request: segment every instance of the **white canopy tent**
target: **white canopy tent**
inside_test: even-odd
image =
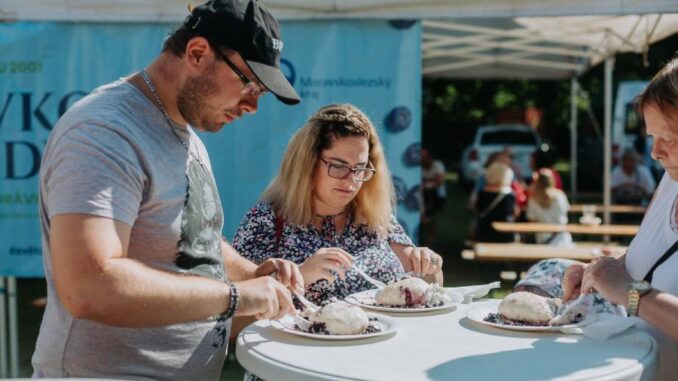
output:
[[[390,19],[423,20],[423,76],[451,78],[536,79],[557,79],[572,78],[572,98],[576,95],[577,77],[599,63],[605,61],[605,159],[604,204],[610,204],[610,187],[611,141],[610,136],[612,100],[611,81],[614,55],[618,52],[646,52],[649,45],[678,32],[678,0],[668,0],[447,0],[261,0],[280,20],[329,19]],[[105,2],[98,0],[0,0],[0,22],[27,21],[110,22],[180,22],[187,15],[186,0],[113,0]],[[16,290],[16,279],[8,278],[10,328],[11,376],[18,376],[18,353]],[[4,340],[0,340],[0,374],[6,374],[6,349]],[[576,114],[573,101],[572,111],[572,150],[576,149]],[[0,304],[0,331],[5,332],[4,297]],[[0,278],[0,289],[4,288],[4,279]],[[607,212],[604,221],[610,221]],[[575,160],[572,173],[577,168]],[[574,176],[572,184],[577,188]]]
[[[499,18],[550,16],[615,15],[649,14],[654,13],[678,13],[678,4],[673,0],[561,0],[556,1],[532,0],[268,0],[261,0],[280,19],[365,18],[388,19],[402,19]],[[0,0],[0,19],[86,21],[179,21],[186,15],[186,0],[147,0],[143,1],[123,0],[114,0],[106,2],[95,0]],[[194,0],[193,3],[199,3],[203,0]]]

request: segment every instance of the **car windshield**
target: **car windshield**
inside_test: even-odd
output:
[[[482,135],[480,144],[484,145],[533,145],[537,144],[534,133],[512,130],[504,130],[502,131],[497,131],[487,132]]]

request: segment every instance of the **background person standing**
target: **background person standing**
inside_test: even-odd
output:
[[[436,220],[436,215],[441,211],[444,206],[447,195],[445,180],[445,168],[443,162],[432,158],[430,152],[425,148],[421,148],[422,183],[424,203],[424,209],[421,223],[424,225],[425,234],[422,234],[422,245],[429,245],[433,240],[435,234]]]

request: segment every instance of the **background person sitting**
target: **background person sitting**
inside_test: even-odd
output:
[[[503,150],[491,153],[488,157],[484,165],[485,171],[492,164],[496,162],[500,162],[504,164],[512,170],[512,176],[510,184],[511,191],[514,196],[516,205],[521,213],[526,209],[528,196],[524,184],[516,178],[515,171],[514,173],[512,168],[513,166],[510,147]],[[478,197],[478,193],[485,187],[486,183],[485,174],[479,177],[473,190],[469,197],[469,207],[473,210]]]
[[[537,174],[536,180],[534,181],[531,194],[528,201],[527,212],[527,220],[544,223],[559,224],[565,225],[568,221],[567,215],[570,205],[565,194],[562,190],[556,188],[554,179],[549,169],[541,169]],[[559,233],[536,233],[536,242],[539,244],[546,244],[562,246],[572,246],[572,235],[568,232],[561,232]]]
[[[533,171],[532,181],[536,181],[540,170],[544,169],[549,171],[553,178],[555,188],[562,190],[563,188],[562,179],[558,171],[554,168],[555,164],[555,156],[552,149],[546,145],[543,145],[532,154],[531,159],[531,164]]]
[[[492,222],[498,221],[505,222],[513,222],[519,211],[516,205],[515,197],[511,190],[510,185],[513,178],[513,171],[504,163],[496,161],[487,168],[484,175],[486,184],[482,190],[478,192],[477,199],[473,208],[477,214],[476,219],[476,224],[472,238],[479,242],[510,242],[515,241],[515,235],[511,233],[499,232],[492,227]]]
[[[635,152],[631,149],[627,149],[623,152],[621,164],[612,171],[611,178],[612,197],[614,203],[630,205],[646,205],[649,201],[654,191],[656,185],[652,175],[648,168],[638,163],[638,159]]]

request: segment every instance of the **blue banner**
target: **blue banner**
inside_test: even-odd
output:
[[[277,171],[289,137],[321,106],[329,103],[350,102],[364,110],[376,125],[384,146],[400,199],[398,217],[414,239],[418,232],[420,196],[419,146],[421,130],[421,28],[418,22],[358,21],[283,21],[282,27],[285,44],[283,70],[303,99],[299,106],[285,106],[270,95],[261,99],[258,113],[226,127],[219,134],[201,134],[209,151],[224,208],[225,217],[224,236],[232,237],[243,215],[257,200],[262,191]],[[42,276],[41,242],[38,212],[38,172],[41,154],[52,127],[66,109],[96,87],[139,70],[152,61],[159,51],[163,40],[173,27],[165,24],[87,24],[17,22],[0,24],[0,132],[0,275],[17,276]]]

